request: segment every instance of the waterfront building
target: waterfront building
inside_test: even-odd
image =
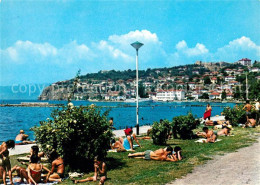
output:
[[[156,99],[159,101],[167,101],[182,100],[185,98],[185,92],[182,90],[158,90],[157,94],[156,95]]]

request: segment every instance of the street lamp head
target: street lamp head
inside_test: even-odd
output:
[[[144,44],[137,41],[131,44],[131,46],[135,48],[137,51],[141,46],[145,45]]]

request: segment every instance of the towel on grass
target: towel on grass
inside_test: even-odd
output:
[[[197,140],[194,142],[203,143],[203,141],[206,141],[206,139],[202,138]],[[221,141],[223,139],[217,139],[215,142]]]
[[[21,183],[15,181],[20,180],[20,178],[18,177],[14,177],[13,179],[14,185],[27,185],[26,179],[25,182]],[[50,185],[57,184],[57,182],[50,182],[46,183],[36,183],[39,185]],[[7,183],[9,184],[10,183],[10,179],[7,179]]]

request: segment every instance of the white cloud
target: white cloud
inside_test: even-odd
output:
[[[231,62],[233,62],[245,57],[258,60],[260,59],[260,46],[256,45],[250,38],[243,36],[242,37],[229,42],[229,44],[224,46],[221,48],[217,49],[216,53],[213,53],[215,60],[225,60]]]
[[[198,60],[207,61],[222,61],[233,62],[246,57],[255,60],[260,60],[260,46],[256,45],[250,38],[244,36],[229,42],[228,44],[216,50],[216,52],[210,52],[204,44],[198,43],[193,47],[189,47],[185,40],[180,41],[176,44],[173,53],[166,53],[163,47],[163,43],[159,39],[156,33],[153,33],[147,30],[135,30],[126,34],[109,36],[107,40],[102,40],[89,45],[76,43],[78,41],[73,41],[58,48],[48,43],[34,43],[30,41],[17,41],[14,45],[0,51],[1,61],[2,77],[7,77],[0,79],[0,84],[14,81],[17,83],[19,80],[28,81],[28,76],[32,83],[38,76],[39,82],[43,77],[46,82],[52,82],[57,80],[62,80],[65,78],[72,78],[77,70],[81,69],[83,74],[91,72],[96,72],[100,70],[109,70],[113,69],[118,70],[135,69],[135,51],[130,44],[136,41],[144,43],[144,45],[139,51],[139,68],[143,69],[159,67],[168,67],[178,65],[191,64]]]
[[[176,48],[178,53],[181,53],[188,56],[194,56],[203,55],[208,53],[208,50],[203,44],[197,43],[195,47],[193,48],[189,48],[187,44],[184,40],[183,40],[178,43],[177,42]]]

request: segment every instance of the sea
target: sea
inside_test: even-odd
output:
[[[39,125],[39,121],[43,121],[50,117],[50,115],[54,107],[0,107],[0,142],[5,141],[9,139],[14,139],[22,128],[25,132],[25,133],[29,135],[30,140],[35,140],[34,133],[30,129],[31,127]],[[142,102],[139,102],[139,126],[148,125],[152,125],[154,121],[158,121],[161,119],[166,119],[171,120],[175,117],[181,115],[187,115],[190,111],[195,117],[199,118],[203,117],[207,103],[208,102],[159,102],[146,101]],[[110,110],[108,118],[113,117],[114,121],[114,125],[116,129],[123,129],[127,127],[134,127],[136,124],[136,102],[127,103],[129,102],[101,102],[79,101],[73,101],[74,106],[85,105],[89,105],[94,104],[101,107],[102,111]],[[212,116],[220,115],[224,108],[228,106],[231,107],[235,106],[235,103],[210,103],[212,107]],[[0,102],[0,104],[19,104],[22,102],[47,102],[50,104],[67,104],[67,101],[49,101],[27,100],[5,100]]]

